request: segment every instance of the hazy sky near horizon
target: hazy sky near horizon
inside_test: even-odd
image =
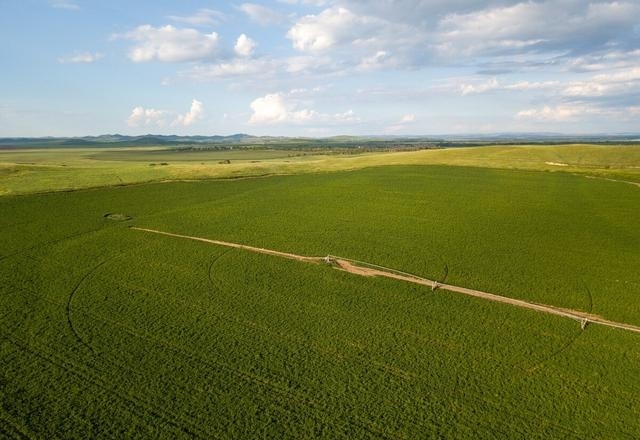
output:
[[[177,0],[0,0],[0,27],[2,66],[0,70],[0,136],[76,136],[112,133],[133,134],[229,134],[241,132],[258,135],[317,136],[344,134],[436,134],[515,132],[614,133],[640,131],[640,0],[555,0],[551,1],[477,0],[278,0],[264,2]]]

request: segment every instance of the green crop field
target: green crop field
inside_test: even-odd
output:
[[[171,161],[169,151],[113,151],[5,153],[0,183],[5,194],[0,199],[0,436],[12,438],[528,438],[640,438],[640,334],[593,324],[583,329],[573,320],[390,279],[359,277],[330,267],[135,230],[132,226],[249,245],[309,256],[339,255],[513,298],[596,314],[613,321],[640,325],[640,187],[623,181],[638,182],[638,147],[493,147],[349,156],[289,156],[281,152],[243,152],[223,159],[222,153],[184,152]],[[73,191],[38,194],[59,177],[52,189],[95,187]],[[227,180],[212,177],[248,177],[259,174],[291,174]]]

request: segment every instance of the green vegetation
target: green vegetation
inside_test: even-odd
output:
[[[486,160],[503,169],[521,150],[528,153],[514,167],[526,169],[542,162],[566,162],[595,147],[573,147],[576,151],[521,147],[478,149],[299,159],[316,171],[342,167],[367,169],[237,180],[160,183],[0,198],[0,296],[0,434],[12,437],[137,438],[633,438],[639,437],[640,335],[591,325],[585,330],[565,319],[391,280],[359,277],[321,266],[131,230],[132,225],[310,255],[340,255],[400,269],[430,278],[446,277],[449,283],[563,307],[591,311],[609,319],[640,324],[640,236],[636,223],[640,209],[640,187],[567,173],[443,166],[371,166],[418,157],[459,163]],[[634,166],[635,149],[627,156],[615,148],[573,163],[583,171],[594,163],[593,171]],[[176,170],[174,163],[159,153],[154,162],[171,165],[143,168]],[[137,174],[138,162],[120,158],[119,167]],[[505,163],[490,159],[502,150]]]
[[[212,149],[182,149],[162,147],[111,148],[27,149],[0,150],[0,194],[19,194],[129,184],[156,181],[251,177],[257,176],[342,171],[389,165],[447,165],[564,172],[629,181],[640,183],[640,147],[632,145],[608,146],[580,145],[541,146],[535,145],[470,147],[411,151],[370,152],[366,142],[363,149],[351,148],[347,150],[330,145],[298,150],[285,143],[267,147],[253,146],[242,148]]]

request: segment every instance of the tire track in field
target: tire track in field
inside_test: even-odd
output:
[[[537,370],[549,361],[561,354],[570,348],[584,332],[583,331],[587,324],[583,324],[582,331],[576,333],[566,342],[559,348],[551,353],[550,355],[540,361],[535,365],[527,370],[529,373],[533,372]],[[587,294],[588,304],[588,313],[591,313],[593,310],[593,297],[590,290],[586,284],[583,285]]]
[[[292,401],[308,408],[320,422],[326,419],[326,415],[335,415],[331,410],[321,403],[310,392],[300,392],[293,389],[285,383],[279,381],[275,378],[265,376],[256,372],[243,370],[225,361],[206,358],[195,352],[168,340],[103,315],[86,312],[85,314],[93,319],[106,323],[118,328],[129,335],[145,341],[156,348],[162,348],[182,356],[192,363],[195,362],[213,369],[226,372],[242,380],[270,390],[272,392],[286,397]],[[386,432],[384,428],[371,421],[357,417],[345,416],[339,416],[345,423],[357,425],[380,438],[397,439],[406,438],[395,433]],[[273,332],[273,330],[253,322],[230,317],[225,314],[212,313],[219,319],[242,327],[251,331]],[[308,343],[305,339],[291,334],[275,331],[279,337],[295,341],[301,344]],[[195,310],[202,310],[202,308],[188,301],[179,301],[185,306]],[[312,343],[311,348],[327,356],[327,351]],[[293,409],[288,405],[278,405],[281,411],[290,413]],[[185,391],[187,387],[177,386]],[[110,363],[116,366],[116,361]],[[221,255],[213,260],[219,259]],[[138,372],[128,369],[134,373]],[[229,249],[225,253],[233,250]]]
[[[300,393],[290,389],[287,385],[271,378],[252,372],[242,370],[222,361],[204,358],[196,353],[167,340],[148,333],[104,316],[84,312],[87,316],[115,326],[132,336],[145,341],[156,347],[161,347],[178,354],[191,362],[195,362],[220,371],[224,371],[242,380],[258,385],[308,408],[320,422],[326,419],[326,415],[331,414],[330,410],[308,393]],[[119,398],[123,398],[116,390],[117,385],[111,389],[106,384],[106,380],[97,375],[85,365],[79,369],[74,363],[41,348],[37,350],[32,347],[28,347],[27,343],[12,336],[3,337],[17,347],[53,364],[97,387],[113,392]],[[153,404],[139,397],[124,397],[125,401],[138,405],[169,424],[181,429],[191,437],[211,438],[212,434],[201,430],[200,426],[178,413],[163,411]],[[353,419],[347,416],[343,416],[339,418],[348,423],[352,423],[381,438],[396,439],[402,438],[393,433],[385,432],[383,428],[373,422],[358,418]],[[84,275],[77,285],[76,290],[96,270],[117,255],[101,262]],[[116,362],[104,359],[103,353],[98,353],[85,342],[80,340],[95,355],[113,366],[123,366]],[[280,409],[286,413],[292,410],[285,405],[279,405]],[[216,315],[220,318],[232,322],[239,323],[221,315]],[[133,374],[140,374],[140,372],[124,367]],[[56,305],[63,305],[53,301],[46,301]],[[184,425],[189,425],[190,429],[186,429]],[[37,294],[27,289],[28,293]],[[186,390],[182,385],[177,387]]]
[[[91,353],[95,355],[97,354],[93,347],[82,338],[75,328],[71,315],[71,308],[73,299],[79,288],[93,273],[108,262],[120,255],[119,254],[103,260],[92,268],[81,277],[71,291],[68,297],[65,309],[66,316],[68,325],[75,339],[84,346],[89,349]]]
[[[592,294],[590,290],[584,281],[583,280],[585,290],[587,294],[588,298],[588,312],[591,313],[593,312],[593,298]]]
[[[365,418],[355,416],[351,423],[358,425],[377,436],[383,436],[389,438],[403,438],[404,436],[403,432],[392,432],[384,431],[384,428],[374,423],[370,426],[362,426],[361,424],[368,425],[369,421]],[[198,356],[190,351],[185,351],[185,356],[188,359],[196,360],[213,366],[209,360],[202,359],[198,359]],[[302,403],[310,397],[302,395],[293,399],[295,401]],[[484,426],[487,432],[494,432],[495,430],[490,427]],[[321,413],[327,410],[322,407],[317,409]],[[567,429],[559,425],[555,429]],[[518,414],[511,414],[514,416],[521,418]],[[287,408],[280,408],[287,413]],[[349,417],[342,419],[346,421],[349,420]],[[263,378],[267,381],[270,382],[269,378]],[[242,372],[237,369],[238,373],[242,374]],[[494,402],[494,407],[499,404]],[[317,402],[309,403],[317,405]],[[550,420],[545,419],[547,424]],[[271,384],[263,383],[263,385],[269,385]]]
[[[132,369],[128,365],[116,361],[115,357],[103,353],[94,351],[96,358],[101,360],[106,365],[113,368],[117,371],[125,371],[129,374],[132,374],[144,379],[146,377],[142,371]],[[105,324],[110,324],[122,327],[118,322],[100,315],[85,311],[84,315],[90,318]],[[16,342],[11,340],[8,336],[12,336],[20,328],[19,324],[8,332],[4,331],[0,325],[0,340],[8,340],[16,346]],[[191,425],[196,431],[200,429],[196,423],[185,419],[180,413],[166,413],[173,416],[179,421],[187,425]],[[138,401],[150,408],[155,408],[159,411],[159,406],[143,398],[137,397]],[[186,393],[193,391],[193,389],[180,384],[173,383],[170,385]],[[46,298],[39,298],[52,305],[64,308],[66,304]],[[39,292],[31,289],[19,289],[20,291],[33,296],[39,296]],[[201,438],[212,438],[212,434],[207,432],[202,431]],[[184,431],[192,438],[194,433]],[[68,367],[65,371],[71,372],[78,375]],[[88,369],[88,365],[82,363],[82,366]],[[89,383],[99,385],[95,380]],[[34,354],[35,350],[28,350],[30,353]],[[49,359],[45,356],[39,356],[43,359]],[[61,364],[53,364],[61,368]],[[67,361],[66,363],[73,365],[72,362]],[[129,335],[134,335],[130,331]]]
[[[129,229],[177,238],[192,240],[217,245],[240,249],[263,254],[299,261],[319,264],[323,262],[330,264],[337,269],[358,275],[370,277],[379,276],[426,286],[435,289],[441,289],[491,301],[567,318],[580,322],[583,327],[590,323],[640,333],[640,326],[612,321],[590,313],[548,305],[535,303],[473,289],[442,283],[399,271],[388,267],[380,266],[343,257],[329,255],[325,257],[311,257],[235,243],[179,234],[139,227],[130,227]]]
[[[213,266],[224,256],[232,250],[233,249],[228,249],[226,250],[220,254],[214,257],[211,262],[208,269],[208,279],[210,284],[212,288],[217,289],[216,283],[213,281],[212,272]]]
[[[291,389],[287,384],[278,382],[272,378],[250,371],[240,369],[224,361],[205,358],[200,355],[173,342],[159,337],[121,322],[98,315],[88,314],[88,315],[115,326],[132,336],[144,341],[156,348],[162,348],[179,355],[191,362],[195,362],[216,370],[225,372],[241,380],[257,385],[289,399],[293,402],[304,406],[314,413],[319,421],[326,420],[326,415],[337,416],[311,395],[306,392],[301,393]],[[386,433],[374,423],[363,420],[354,421],[348,416],[342,415],[338,417],[348,423],[353,423],[382,438],[396,439],[400,438],[390,433]],[[287,412],[292,411],[284,405],[278,404],[281,410]],[[234,322],[221,315],[216,315],[221,319]]]

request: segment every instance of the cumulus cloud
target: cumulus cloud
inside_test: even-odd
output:
[[[375,33],[379,20],[370,17],[357,15],[345,8],[339,7],[333,7],[323,11],[317,15],[307,15],[296,22],[287,33],[287,37],[292,41],[293,47],[301,51],[320,52],[329,49],[337,44],[364,42]]]
[[[146,62],[156,60],[163,62],[177,62],[190,61],[208,58],[214,55],[218,46],[219,38],[216,32],[205,34],[191,28],[179,28],[169,25],[161,27],[154,27],[150,25],[142,25],[131,31],[123,34],[116,35],[113,37],[134,41],[136,45],[129,51],[129,58],[135,62]]]
[[[296,102],[288,101],[286,96],[281,93],[273,93],[258,98],[251,102],[250,106],[253,112],[249,120],[249,124],[259,124],[294,123],[308,123],[310,122],[333,123],[355,122],[359,119],[352,110],[334,114],[329,114],[321,113],[311,109],[300,109]]]
[[[146,108],[142,106],[137,106],[132,110],[130,115],[127,120],[127,124],[131,127],[165,127],[167,124],[167,119],[173,116],[173,120],[170,126],[189,126],[202,119],[204,111],[204,107],[201,101],[194,99],[188,112],[176,115],[176,112],[151,108]]]
[[[174,121],[173,121],[172,125],[189,126],[193,124],[199,120],[203,118],[204,108],[203,103],[195,99],[193,99],[190,109],[188,112],[182,115],[178,115]]]
[[[163,110],[158,110],[151,108],[145,108],[141,106],[137,106],[132,111],[126,123],[131,127],[150,126],[163,127],[166,123],[165,119],[167,114],[167,112]]]
[[[640,38],[635,18],[640,14],[640,4],[636,1],[606,1],[582,2],[574,0],[539,1],[499,0],[489,2],[483,0],[426,1],[422,0],[341,0],[326,3],[331,5],[318,13],[298,18],[287,34],[296,50],[315,53],[324,52],[340,59],[339,65],[358,66],[360,70],[383,68],[414,68],[427,65],[467,62],[478,63],[481,57],[500,59],[504,64],[516,63],[518,68],[551,61],[558,57],[577,57],[596,50],[610,51],[637,48]]]
[[[189,16],[169,16],[173,21],[188,24],[196,29],[142,26],[118,37],[131,40],[130,58],[138,62],[156,60],[169,62],[192,61],[180,75],[189,79],[213,80],[236,78],[232,86],[238,88],[259,84],[277,90],[294,77],[296,86],[320,78],[341,78],[349,74],[365,76],[374,71],[406,71],[407,86],[400,84],[377,95],[369,94],[358,102],[384,102],[394,92],[406,101],[428,98],[438,99],[481,100],[484,93],[506,101],[504,108],[524,109],[516,115],[520,121],[576,121],[582,118],[609,115],[613,108],[633,108],[640,98],[640,79],[636,70],[640,65],[640,33],[636,17],[640,15],[640,3],[636,0],[595,0],[588,2],[573,0],[393,0],[280,0],[275,3],[240,3],[235,11],[260,24],[288,24],[286,38],[294,50],[287,53],[268,38],[260,41],[260,55],[256,56],[256,42],[246,34],[233,34],[222,49],[217,33],[207,34],[198,26],[210,25],[223,18],[208,8]],[[313,104],[313,100],[326,99],[284,92],[264,95],[251,102],[250,123],[255,124],[273,124],[289,122],[307,124],[357,118],[352,112],[334,113]],[[443,66],[456,69],[464,65],[464,72],[455,78],[439,69],[429,70],[420,84],[417,71]],[[399,116],[386,116],[386,124],[407,129],[415,127],[414,121]],[[296,9],[298,14],[285,15],[282,11],[295,10],[282,3],[308,6]]]
[[[416,119],[416,118],[415,114],[407,114],[403,116],[400,121],[402,123],[410,123],[415,121]]]
[[[75,2],[71,0],[50,0],[49,4],[54,8],[60,9],[73,10],[78,10],[80,9],[79,5]]]
[[[252,55],[256,45],[255,41],[248,37],[244,34],[241,34],[238,38],[234,47],[234,50],[237,55],[243,57],[248,57]]]
[[[283,122],[288,121],[298,121],[311,118],[312,113],[308,110],[292,111],[285,102],[283,95],[279,93],[269,94],[262,97],[258,98],[251,102],[250,106],[253,112],[248,123],[254,124]]]
[[[209,9],[204,8],[199,10],[192,15],[186,16],[179,16],[171,15],[167,17],[174,22],[184,23],[193,26],[208,26],[213,25],[218,23],[226,18],[225,14],[217,10]]]
[[[640,60],[640,54],[633,55],[632,42],[640,43],[640,33],[633,31],[633,15],[640,12],[640,4],[628,1],[609,2],[596,0],[590,3],[573,0],[541,1],[497,0],[491,2],[476,0],[433,1],[415,0],[335,0],[315,2],[316,6],[324,5],[317,13],[300,16],[286,16],[258,3],[243,3],[236,8],[253,20],[264,24],[281,23],[293,19],[286,36],[300,56],[266,56],[264,60],[253,62],[231,60],[222,54],[216,64],[200,64],[193,76],[212,78],[251,74],[268,75],[281,74],[338,75],[379,70],[411,70],[440,65],[460,65],[475,66],[492,75],[549,69],[585,70],[632,63],[630,56]],[[164,40],[157,35],[162,27],[127,34],[137,41],[129,56],[136,61],[162,60],[201,61],[217,53],[218,37],[214,32],[207,41],[203,33],[187,36],[187,29],[173,29]],[[494,90],[541,90],[546,87],[536,83],[513,85],[496,84],[493,78],[489,84],[470,83],[461,85],[459,92],[466,95],[490,92]],[[232,45],[233,53],[239,58],[253,58],[256,42],[243,33]],[[192,25],[214,18],[204,13],[189,17],[171,17],[175,19],[193,18]],[[184,42],[177,42],[177,31],[184,32]],[[618,55],[616,60],[609,59],[614,50]],[[307,2],[290,0],[296,5]],[[597,50],[603,59],[595,59]]]
[[[105,56],[101,53],[93,53],[85,52],[83,53],[78,53],[58,58],[58,62],[61,64],[74,64],[83,63],[88,64],[93,63],[103,58]]]
[[[284,19],[283,15],[271,9],[266,7],[259,4],[249,3],[244,3],[239,6],[239,9],[247,15],[251,20],[263,25],[276,24],[281,23]]]

